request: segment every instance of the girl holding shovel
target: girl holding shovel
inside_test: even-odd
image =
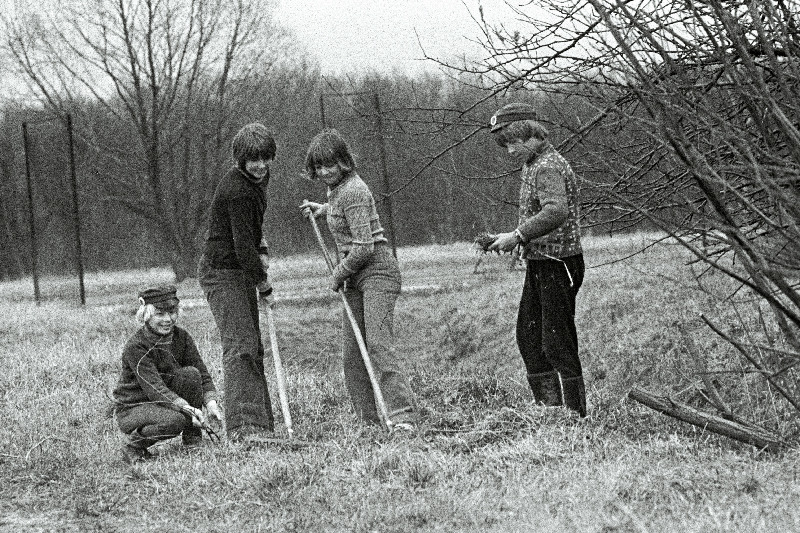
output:
[[[326,203],[304,201],[300,208],[304,216],[316,218],[325,214],[328,227],[335,241],[340,260],[333,269],[329,288],[335,292],[342,290],[355,318],[368,350],[374,376],[385,403],[386,422],[393,434],[414,432],[415,428],[411,391],[405,374],[401,371],[393,346],[393,320],[395,304],[401,288],[401,278],[398,264],[382,228],[371,191],[357,173],[354,159],[346,142],[336,130],[328,129],[315,136],[311,142],[306,155],[305,170],[309,178],[322,181],[328,187]],[[342,341],[345,384],[357,415],[367,423],[381,423],[370,377],[359,348],[354,329],[343,316]]]

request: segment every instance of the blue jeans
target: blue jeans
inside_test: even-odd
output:
[[[346,281],[345,296],[352,310],[367,347],[367,351],[385,402],[390,420],[395,423],[410,419],[412,410],[412,393],[405,374],[401,369],[395,353],[393,325],[395,304],[401,289],[401,278],[399,268],[390,247],[383,245],[376,245],[374,254],[366,265]],[[344,378],[351,401],[358,416],[364,421],[378,423],[380,419],[375,402],[373,389],[351,323],[343,311],[342,339]]]
[[[248,279],[242,270],[230,269],[211,269],[202,258],[198,270],[199,280],[220,333],[223,353],[225,426],[228,433],[246,425],[259,427],[271,432],[275,428],[264,365],[264,350],[261,338],[258,304],[255,284]]]

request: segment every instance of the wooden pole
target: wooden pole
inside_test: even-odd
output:
[[[71,114],[67,113],[66,118],[68,137],[69,160],[70,172],[70,184],[72,193],[73,207],[73,225],[75,238],[76,254],[76,264],[78,272],[80,301],[81,305],[85,305],[86,299],[85,295],[84,272],[82,249],[82,243],[80,225],[79,207],[77,185],[74,144],[73,129]]]
[[[373,94],[373,101],[376,112],[376,117],[377,133],[379,144],[379,152],[382,178],[383,200],[385,202],[386,228],[389,234],[388,238],[391,244],[394,257],[396,258],[397,254],[395,238],[395,230],[393,220],[393,207],[391,193],[390,180],[388,170],[386,150],[382,114],[379,96],[377,90]]]
[[[702,412],[687,405],[679,403],[666,396],[658,396],[636,385],[627,395],[632,399],[662,413],[701,428],[750,445],[773,452],[781,451],[786,445],[773,435],[767,434],[758,428],[749,427],[741,423]]]
[[[37,254],[38,247],[37,242],[34,211],[31,174],[30,166],[29,141],[27,123],[23,121],[22,125],[24,154],[25,160],[26,182],[29,212],[30,250],[35,302],[37,306],[40,304],[41,298],[38,275]]]
[[[325,114],[324,95],[324,93],[322,93],[319,98],[320,116],[322,127],[323,129],[327,128],[326,118]]]

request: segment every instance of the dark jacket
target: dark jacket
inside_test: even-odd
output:
[[[269,173],[261,182],[256,182],[247,174],[234,166],[223,178],[218,185],[212,200],[203,253],[207,266],[213,269],[230,269],[243,270],[255,285],[267,279],[267,275],[262,266],[259,255],[269,253],[263,238],[262,227],[266,205],[266,189],[269,179]]]
[[[122,357],[122,369],[117,386],[112,393],[117,406],[128,406],[150,402],[154,402],[179,409],[187,404],[186,400],[181,398],[169,388],[175,371],[179,368],[191,366],[197,368],[201,374],[204,403],[216,398],[216,390],[210,375],[191,336],[184,330],[176,326],[170,336],[160,336],[143,326],[131,337],[124,347]]]

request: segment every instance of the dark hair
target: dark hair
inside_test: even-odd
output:
[[[272,133],[262,123],[251,123],[241,128],[232,141],[232,153],[238,167],[243,169],[246,161],[253,161],[261,159],[268,161],[274,159],[276,152],[276,144]]]
[[[354,158],[347,143],[337,130],[333,129],[326,129],[316,135],[309,144],[305,160],[305,171],[307,176],[311,179],[316,179],[315,166],[339,166],[343,176],[346,176],[354,171],[356,167]]]
[[[547,139],[549,132],[546,127],[537,121],[528,119],[529,120],[523,120],[511,122],[493,134],[496,142],[499,146],[504,147],[511,142],[519,140],[525,142],[534,137],[541,140]]]

